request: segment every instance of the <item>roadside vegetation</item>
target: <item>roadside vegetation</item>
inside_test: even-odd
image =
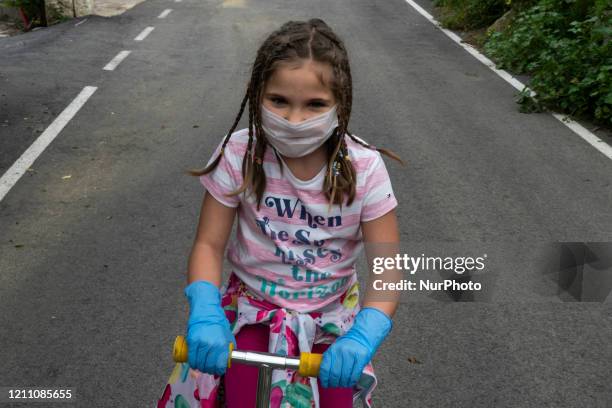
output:
[[[527,84],[536,94],[534,99],[524,90],[517,100],[523,112],[541,111],[545,108],[575,117],[588,119],[600,127],[612,129],[612,1],[608,0],[434,0],[437,17],[444,27],[466,32],[465,40],[478,48],[501,68],[515,74],[527,74],[531,81]]]
[[[46,4],[44,0],[0,0],[0,6],[8,8],[14,8],[18,13],[20,18],[13,23],[22,31],[29,31],[37,27],[46,27],[66,20],[71,18],[62,15],[57,6]],[[68,6],[74,7],[74,3],[70,3]],[[66,2],[69,0],[62,0]]]

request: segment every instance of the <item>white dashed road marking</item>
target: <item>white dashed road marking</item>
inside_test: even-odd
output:
[[[129,55],[131,51],[127,50],[123,50],[116,55],[103,69],[105,70],[112,71]]]
[[[97,89],[97,87],[91,86],[85,86],[79,94],[57,117],[20,157],[5,173],[0,180],[0,202],[15,184],[46,148],[55,138],[65,126],[76,114],[85,103]]]
[[[137,41],[141,41],[145,39],[150,33],[150,32],[154,30],[155,27],[150,26],[146,28],[133,40]]]
[[[172,9],[167,9],[165,10],[157,17],[161,19],[164,18],[169,15],[171,11],[172,13]]]
[[[19,158],[0,178],[0,202],[27,170],[74,116],[97,89],[95,86],[85,86],[79,94],[57,117]],[[121,50],[102,70],[112,71],[132,52],[129,50]],[[144,29],[138,36],[133,39],[136,41],[143,41],[156,27],[150,26]],[[167,17],[172,11],[172,9],[166,9],[157,17],[161,19]],[[88,20],[85,19],[74,25],[77,26]],[[173,0],[176,2],[181,2],[181,0]]]

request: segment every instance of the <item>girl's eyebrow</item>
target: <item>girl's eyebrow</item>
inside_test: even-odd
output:
[[[285,99],[288,99],[283,96],[283,95],[275,93],[269,92],[271,93],[267,93],[266,96],[271,97],[277,97]],[[309,100],[312,101],[321,101],[327,103],[329,103],[329,100],[321,97],[316,97],[318,98],[313,98]]]

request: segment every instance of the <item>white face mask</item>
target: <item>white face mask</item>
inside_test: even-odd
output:
[[[338,124],[338,120],[336,110],[337,105],[335,105],[328,111],[316,116],[296,124],[291,123],[281,116],[271,111],[262,104],[262,127],[269,142],[278,152],[287,157],[302,157],[312,152],[322,145],[331,135]]]

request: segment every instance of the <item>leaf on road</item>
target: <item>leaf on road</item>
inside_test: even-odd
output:
[[[71,177],[71,175],[66,175],[61,178],[65,180],[66,179],[70,179]]]
[[[414,357],[409,357],[408,360],[410,363],[415,364],[422,364],[422,362],[421,362]]]

